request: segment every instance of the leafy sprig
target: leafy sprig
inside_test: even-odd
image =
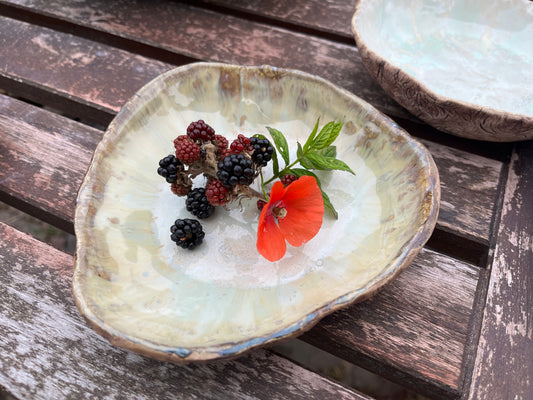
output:
[[[324,191],[318,177],[312,170],[340,170],[355,174],[347,164],[336,158],[336,148],[333,144],[342,129],[343,123],[331,121],[324,125],[320,131],[318,131],[319,125],[318,119],[311,133],[304,144],[297,142],[297,159],[291,162],[288,142],[282,132],[276,129],[267,126],[267,128],[273,140],[275,149],[272,155],[273,165],[273,176],[269,179],[265,181],[261,174],[261,184],[263,192],[268,199],[266,194],[265,185],[288,174],[292,174],[298,177],[305,175],[312,176],[316,179],[317,183],[321,189],[324,205],[331,211],[335,218],[338,218],[338,214],[328,196]],[[278,158],[278,153],[281,157],[285,166],[280,167],[280,161]],[[257,137],[262,138],[266,138],[258,133]]]

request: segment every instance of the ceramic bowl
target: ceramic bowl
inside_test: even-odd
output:
[[[157,359],[182,362],[234,357],[249,349],[302,333],[328,313],[369,296],[407,266],[430,236],[436,221],[440,195],[438,174],[432,158],[426,149],[390,120],[359,98],[319,78],[300,72],[267,67],[251,67],[198,63],[172,70],[158,77],[143,88],[130,100],[112,122],[98,146],[79,192],[75,217],[77,245],[73,292],[80,311],[94,329],[115,344]],[[326,213],[320,233],[300,248],[289,247],[283,260],[272,263],[260,256],[256,249],[256,235],[259,213],[253,200],[227,210],[220,208],[208,219],[201,220],[206,234],[203,244],[193,251],[180,250],[170,239],[169,228],[177,218],[193,217],[184,209],[184,198],[173,195],[168,185],[156,172],[158,161],[173,151],[172,139],[185,132],[190,121],[203,119],[219,133],[231,139],[239,134],[267,133],[266,126],[271,126],[285,133],[294,156],[297,141],[304,142],[318,118],[324,122],[334,120],[346,122],[337,140],[338,157],[350,165],[357,175],[337,171],[320,173],[322,184],[339,213],[339,220]]]
[[[352,27],[357,45],[366,68],[390,96],[420,119],[442,131],[467,138],[499,142],[533,139],[533,2],[526,0],[420,0],[414,1],[360,0],[352,20]]]

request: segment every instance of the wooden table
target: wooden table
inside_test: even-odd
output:
[[[94,149],[107,125],[124,103],[144,84],[169,68],[200,60],[294,68],[319,75],[367,100],[421,140],[432,153],[441,175],[442,203],[436,230],[426,247],[400,277],[371,299],[330,315],[301,338],[307,342],[433,398],[496,399],[533,399],[533,142],[494,144],[457,139],[424,125],[386,96],[365,71],[349,28],[355,1],[281,0],[206,0],[197,2],[80,0],[0,0],[0,169],[0,200],[71,233],[76,194]],[[74,258],[0,222],[0,390],[22,399],[103,398],[369,399],[365,395],[312,372],[267,349],[254,351],[240,359],[199,365],[180,366],[154,361],[111,346],[87,326],[74,305],[70,287]]]

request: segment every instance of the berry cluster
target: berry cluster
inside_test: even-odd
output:
[[[185,134],[175,137],[174,142],[175,153],[167,156],[160,160],[157,173],[164,178],[171,184],[171,191],[178,196],[186,196],[185,205],[186,209],[199,219],[209,218],[214,212],[216,206],[222,206],[230,202],[250,195],[253,191],[249,186],[259,174],[262,167],[266,166],[271,159],[274,149],[267,139],[255,137],[247,137],[241,134],[230,143],[223,135],[216,134],[214,129],[202,120],[190,123]],[[178,219],[171,228],[171,238],[180,247],[190,249],[194,248],[201,243],[204,237],[204,233],[199,221],[191,219]],[[202,173],[207,179],[206,187],[193,188],[193,179]]]

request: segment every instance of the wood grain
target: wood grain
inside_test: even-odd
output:
[[[469,399],[533,399],[533,315],[533,141],[518,143],[512,157],[507,180],[501,219],[497,235],[494,259],[492,266],[485,309],[473,375]]]
[[[72,223],[77,191],[92,157],[92,153],[102,135],[102,132],[58,115],[13,99],[0,94],[0,178],[0,200],[18,207],[44,220],[72,233],[73,229]]]
[[[469,335],[469,323],[480,270],[468,264],[453,260],[425,248],[410,266],[394,281],[385,287],[380,294],[363,303],[341,310],[327,317],[309,332],[303,335],[302,339],[314,345],[349,361],[358,363],[369,369],[386,375],[391,379],[431,396],[446,398],[458,395],[462,385],[462,373],[461,368],[466,342]]]
[[[285,359],[262,349],[234,361],[216,362],[204,365],[179,366],[148,359],[112,346],[88,328],[75,307],[71,292],[72,257],[0,223],[0,291],[0,383],[17,397],[39,399],[107,398],[140,399],[209,398],[246,399],[366,399],[370,398],[304,369]]]
[[[72,2],[67,0],[19,0],[0,2],[6,12],[14,12],[16,16],[30,20],[41,15],[55,18],[57,22],[47,21],[48,26],[67,24],[66,29],[78,35],[97,39],[107,42],[111,36],[124,39],[120,44],[131,51],[143,51],[135,43],[150,46],[152,50],[149,55],[158,58],[156,49],[160,49],[166,61],[171,62],[168,52],[193,59],[250,65],[266,64],[302,70],[322,77],[356,94],[384,112],[407,118],[414,118],[389,97],[371,77],[363,65],[355,46],[300,34],[284,29],[253,22],[180,3],[157,0],[151,2],[124,0],[111,2],[104,0],[88,0]],[[15,12],[32,11],[30,15],[20,15]]]
[[[351,30],[351,20],[358,0],[329,0],[325,1],[315,0],[189,0],[188,3],[210,7],[215,7],[223,12],[233,12],[251,19],[268,19],[269,23],[283,25],[299,31],[310,29],[309,33],[319,34],[323,33],[337,40],[349,39],[352,43],[354,39]]]
[[[127,100],[146,83],[161,73],[171,68],[168,64],[67,34],[36,26],[0,16],[0,85],[8,92],[63,111],[69,115],[106,126]]]
[[[457,235],[482,244],[488,246],[495,206],[499,191],[498,187],[500,174],[503,166],[502,162],[425,140],[421,140],[433,156],[441,177],[441,205],[438,226],[441,230],[452,231]]]

